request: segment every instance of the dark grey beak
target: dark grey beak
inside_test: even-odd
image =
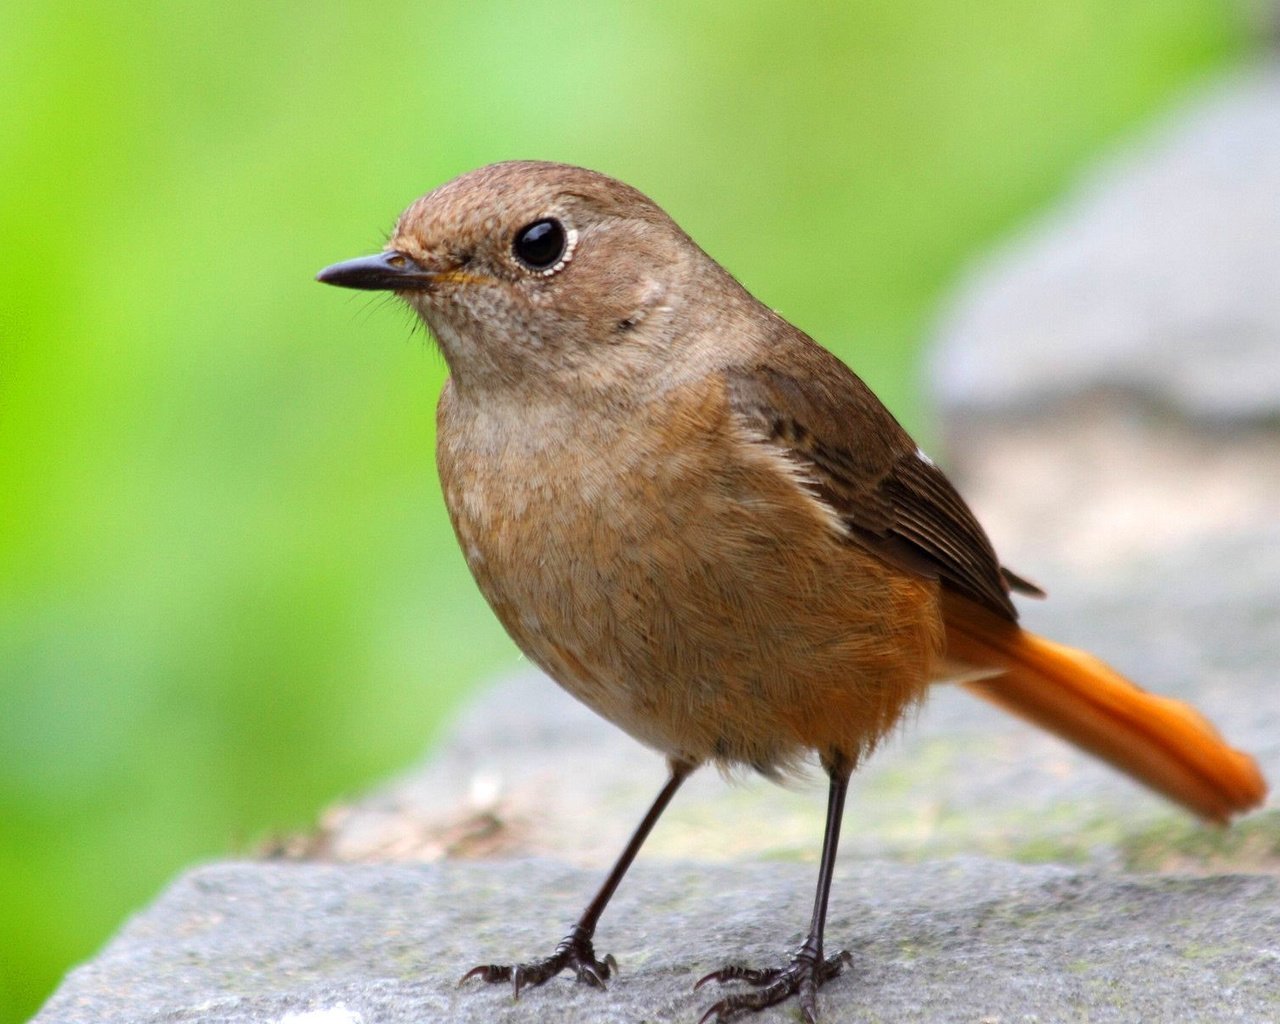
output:
[[[318,281],[336,286],[364,290],[389,290],[398,291],[421,290],[429,288],[436,275],[405,254],[393,251],[389,251],[370,256],[347,260],[325,268],[315,276]]]

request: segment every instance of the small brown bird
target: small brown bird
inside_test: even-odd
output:
[[[452,373],[438,407],[438,465],[454,530],[480,589],[521,650],[571,694],[668,759],[671,775],[598,893],[550,957],[521,964],[477,966],[464,977],[538,986],[565,969],[600,988],[616,966],[592,948],[597,921],[646,837],[684,779],[699,765],[748,766],[772,778],[815,754],[831,783],[816,897],[806,940],[780,967],[723,967],[702,980],[754,986],[717,1001],[702,1018],[720,1021],[797,996],[805,1021],[816,1022],[816,989],[839,973],[849,954],[824,955],[824,924],[849,774],[933,682],[950,679],[1077,744],[1208,820],[1220,822],[1259,803],[1267,788],[1251,758],[1230,748],[1191,706],[1144,692],[1098,660],[1020,630],[1010,591],[1042,597],[1037,588],[1000,565],[986,535],[950,483],[853,371],[753,297],[645,195],[602,174],[554,163],[512,162],[483,167],[443,185],[407,208],[383,253],[330,266],[318,280],[345,287],[394,291],[416,311],[438,341]]]

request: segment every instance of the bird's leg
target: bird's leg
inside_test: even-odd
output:
[[[618,966],[610,953],[602,959],[596,958],[592,940],[600,917],[652,829],[694,766],[685,762],[671,761],[670,777],[633,834],[602,885],[570,931],[548,958],[512,965],[487,964],[474,967],[460,979],[460,984],[475,976],[489,983],[511,982],[516,996],[525,985],[541,985],[567,968],[574,971],[578,981],[601,989]]]
[[[823,936],[845,798],[852,766],[846,758],[832,758],[830,762],[824,761],[830,780],[826,825],[813,913],[807,938],[784,967],[761,969],[730,965],[703,977],[694,988],[712,981],[719,983],[741,981],[757,987],[755,991],[730,995],[712,1005],[700,1019],[699,1024],[711,1021],[722,1024],[740,1013],[753,1012],[779,1003],[793,995],[797,997],[805,1024],[817,1024],[816,989],[837,975],[852,958],[846,950],[824,959]]]

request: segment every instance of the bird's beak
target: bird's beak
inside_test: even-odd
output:
[[[325,268],[315,276],[318,281],[342,287],[364,290],[380,290],[403,291],[424,290],[430,287],[439,275],[425,268],[410,256],[396,251],[387,251],[378,254],[344,261]]]

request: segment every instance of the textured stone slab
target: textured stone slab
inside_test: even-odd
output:
[[[557,1021],[693,1023],[715,994],[691,991],[695,979],[731,960],[771,964],[786,944],[797,942],[808,914],[813,868],[787,863],[743,865],[639,864],[620,892],[600,932],[600,949],[614,952],[622,971],[604,994],[560,978],[513,1001],[507,987],[455,984],[473,962],[548,953],[597,880],[595,875],[545,860],[408,866],[220,864],[190,872],[128,926],[98,959],[74,972],[36,1018],[37,1024],[401,1024]],[[828,933],[853,953],[853,968],[819,993],[826,1022],[1116,1022],[1187,1021],[1262,1024],[1280,1019],[1280,880],[1263,876],[1184,878],[1099,877],[1058,867],[1024,867],[970,858],[910,866],[882,863],[843,868],[837,877]],[[780,1008],[753,1018],[764,1024],[795,1020],[794,1008]]]

